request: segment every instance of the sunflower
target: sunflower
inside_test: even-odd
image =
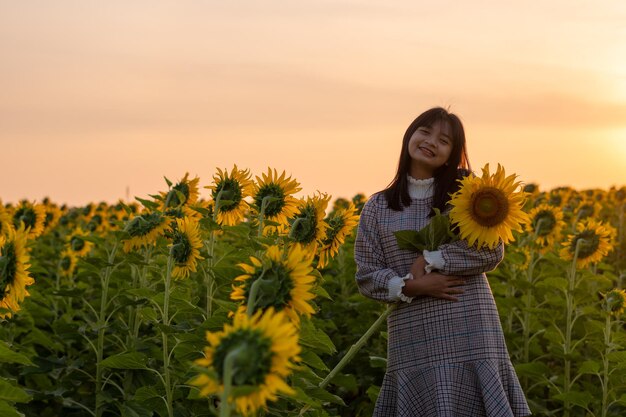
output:
[[[214,202],[219,199],[217,216],[216,220],[221,225],[226,225],[230,226],[235,225],[244,221],[245,214],[248,208],[248,203],[243,199],[250,194],[252,183],[249,170],[239,170],[235,164],[230,173],[226,169],[223,171],[218,167],[217,174],[213,176],[214,183],[210,186],[204,187],[212,190],[212,197]]]
[[[204,348],[205,357],[194,361],[197,365],[206,368],[208,372],[198,375],[190,383],[200,388],[200,395],[205,396],[224,392],[224,378],[225,358],[231,351],[235,355],[232,372],[232,388],[243,387],[247,389],[229,395],[228,401],[235,403],[237,412],[245,416],[251,415],[261,408],[266,409],[268,401],[276,401],[279,393],[292,395],[296,393],[285,381],[300,358],[298,356],[301,350],[298,344],[298,335],[296,327],[286,319],[284,313],[275,311],[271,308],[263,312],[259,311],[250,318],[245,314],[235,314],[233,326],[226,324],[221,332],[205,333],[209,345]]]
[[[0,200],[0,236],[7,234],[9,229],[14,230],[14,228],[11,215],[4,206]]]
[[[172,277],[176,279],[187,278],[191,272],[196,272],[197,261],[203,258],[199,252],[203,245],[200,235],[199,228],[199,223],[189,218],[175,220],[177,226],[173,232],[172,242],[170,246],[174,264],[172,272]]]
[[[587,219],[576,224],[576,233],[568,236],[568,240],[563,243],[560,253],[561,258],[571,261],[574,257],[577,245],[580,245],[576,264],[578,268],[583,268],[592,263],[598,262],[612,250],[611,239],[614,233],[614,229],[607,225],[605,225],[592,219]]]
[[[60,271],[60,275],[65,277],[69,277],[73,276],[76,269],[78,258],[77,254],[71,250],[65,249],[61,254],[61,258],[59,262]]]
[[[33,285],[34,280],[29,274],[29,256],[26,247],[28,233],[22,226],[18,230],[8,229],[6,235],[0,237],[0,318],[11,317],[12,313],[20,310],[19,303],[23,301],[26,296],[30,296],[25,286]]]
[[[353,203],[349,202],[346,208],[342,208],[335,211],[325,220],[328,225],[326,232],[326,236],[322,242],[322,247],[319,255],[318,268],[322,268],[326,266],[330,260],[338,253],[340,246],[344,243],[346,238],[358,223],[360,215],[356,214],[357,209]]]
[[[617,316],[624,312],[626,308],[626,291],[624,290],[614,289],[605,294],[606,305],[608,310],[613,314]]]
[[[512,230],[522,231],[522,225],[529,221],[528,214],[522,211],[526,194],[522,191],[516,191],[521,183],[515,181],[516,175],[505,176],[504,168],[499,165],[494,175],[489,175],[489,163],[483,169],[482,177],[469,176],[463,179],[459,191],[452,195],[450,202],[452,208],[450,212],[450,221],[458,225],[460,237],[467,240],[470,246],[476,244],[479,248],[484,246],[495,248],[501,239],[505,244],[514,240]]]
[[[13,214],[13,221],[15,229],[19,229],[21,224],[23,224],[28,233],[28,238],[35,238],[39,236],[43,233],[46,216],[46,211],[44,206],[40,204],[33,204],[26,201],[22,201]]]
[[[174,208],[178,208],[185,205],[187,206],[195,203],[198,198],[198,188],[199,178],[197,177],[191,180],[188,179],[189,174],[187,172],[184,177],[180,181],[170,188],[170,190],[166,193],[161,191],[161,201],[159,209],[163,211]]]
[[[311,264],[314,254],[304,249],[301,245],[295,244],[290,247],[287,254],[277,246],[268,247],[262,259],[250,257],[250,264],[239,264],[245,273],[234,279],[236,283],[230,296],[231,300],[247,303],[249,298],[251,285],[258,279],[262,279],[255,300],[254,311],[262,310],[272,307],[279,311],[284,311],[294,323],[299,323],[299,314],[304,315],[308,317],[315,312],[309,301],[316,297],[311,291],[316,279]]]
[[[124,241],[124,251],[126,252],[146,246],[155,244],[158,237],[164,235],[169,226],[170,218],[159,212],[147,212],[131,219],[126,225],[125,230],[129,233],[130,238]]]
[[[308,250],[315,252],[318,246],[325,238],[328,225],[324,219],[326,209],[331,196],[319,193],[313,196],[299,202],[299,213],[289,220],[291,225],[290,236],[296,243],[302,244]]]
[[[597,201],[590,199],[584,199],[577,207],[577,211],[576,216],[578,221],[583,220],[588,218],[597,217],[601,209],[601,205]]]
[[[91,233],[102,233],[106,231],[108,226],[107,215],[104,211],[99,209],[90,217],[86,225],[86,229]]]
[[[46,214],[44,224],[44,229],[46,232],[53,229],[58,224],[63,212],[56,204],[48,203],[44,205]]]
[[[536,207],[529,212],[530,222],[526,224],[527,231],[533,234],[539,246],[545,251],[552,247],[555,241],[560,235],[561,231],[565,225],[562,211],[548,204],[544,203]]]
[[[285,176],[284,170],[279,177],[276,170],[272,170],[268,167],[268,172],[260,177],[256,176],[257,181],[254,186],[252,205],[258,216],[262,214],[264,219],[284,225],[288,225],[288,219],[293,216],[298,212],[298,200],[292,196],[301,190],[297,181]],[[267,226],[264,231],[274,231],[276,227]],[[263,203],[265,199],[265,206]]]
[[[77,227],[73,232],[68,235],[66,239],[68,248],[72,253],[78,257],[83,257],[87,255],[91,250],[94,244],[89,241],[83,238],[89,236],[89,233],[85,231],[81,228]]]

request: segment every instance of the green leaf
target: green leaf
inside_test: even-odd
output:
[[[0,378],[0,400],[5,401],[22,403],[26,403],[31,400],[31,396],[26,393],[23,389],[13,385],[6,380]]]
[[[161,395],[155,388],[151,386],[141,387],[137,389],[133,398],[136,401],[141,402],[160,397]]]
[[[301,322],[300,337],[300,344],[320,351],[323,353],[332,354],[336,352],[336,348],[327,334],[323,331],[316,328],[310,320],[303,319]]]
[[[537,283],[537,287],[543,287],[556,289],[560,290],[564,292],[568,290],[569,283],[567,279],[559,277],[549,277],[544,279]]]
[[[586,408],[590,402],[594,401],[594,397],[591,393],[587,392],[570,391],[569,393],[564,393],[555,395],[554,398],[561,401],[570,403],[578,406],[584,408]]]
[[[370,361],[370,366],[373,368],[380,368],[385,369],[387,365],[387,359],[382,357],[375,356],[371,356],[369,357]]]
[[[520,364],[515,365],[515,369],[519,377],[520,376],[541,376],[546,375],[550,373],[550,369],[544,364],[539,362],[533,362]]]
[[[35,365],[27,357],[19,353],[12,351],[8,345],[4,341],[0,341],[0,362],[9,363],[18,363],[24,365]]]
[[[618,351],[616,352],[612,352],[607,355],[608,359],[612,362],[626,362],[626,351]]]
[[[345,406],[344,402],[341,398],[336,395],[332,394],[325,390],[321,388],[317,387],[310,387],[305,389],[305,393],[310,396],[312,396],[324,402],[332,403],[340,405]]]
[[[578,374],[597,374],[600,368],[600,363],[595,361],[584,361],[578,371]]]
[[[24,417],[24,414],[23,414],[19,412],[11,405],[4,401],[0,401],[0,415],[3,417]]]
[[[292,398],[300,402],[315,408],[317,408],[321,407],[321,404],[317,401],[306,394],[302,388],[298,387],[291,387],[295,390],[295,394]]]
[[[375,385],[373,385],[368,388],[366,392],[369,398],[372,403],[375,403],[379,395],[380,391],[380,387]]]
[[[126,352],[115,355],[109,357],[103,360],[100,364],[100,366],[109,368],[118,369],[148,369],[146,364],[147,362],[147,356],[141,353],[137,352]]]
[[[354,375],[346,374],[337,374],[331,381],[332,384],[336,386],[341,387],[347,390],[347,391],[356,392],[358,391],[358,383]]]
[[[300,355],[302,362],[316,369],[328,371],[329,369],[319,356],[313,352],[309,350],[304,350]]]
[[[401,249],[415,251],[423,251],[425,247],[425,242],[421,241],[422,237],[417,231],[409,230],[402,230],[394,232],[398,246]]]
[[[328,293],[321,285],[317,285],[317,286],[313,288],[312,292],[318,296],[325,298],[332,301],[332,298]]]

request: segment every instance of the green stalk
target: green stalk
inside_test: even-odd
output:
[[[96,361],[96,377],[95,386],[96,396],[95,413],[96,417],[101,417],[103,412],[101,405],[103,398],[102,368],[100,365],[103,359],[104,343],[106,320],[106,309],[108,302],[108,292],[111,274],[119,242],[117,239],[108,257],[108,263],[104,272],[104,276],[101,276],[101,284],[102,288],[101,293],[101,298],[100,311],[97,320],[98,336],[97,340]]]
[[[163,358],[163,362],[165,382],[166,402],[169,417],[173,417],[173,392],[171,384],[170,365],[169,361],[170,359],[170,354],[168,346],[168,335],[164,329],[162,332]],[[166,328],[170,325],[169,310],[169,305],[173,257],[172,250],[170,250],[167,263],[167,268],[165,280],[163,316],[163,324]]]
[[[533,289],[535,260],[534,259],[534,252],[531,248],[529,265],[527,271],[526,278],[529,285],[529,289],[526,293],[524,299],[524,310],[522,327],[523,333],[523,363],[529,363],[530,359],[530,345],[531,315],[530,311],[532,306],[533,291],[531,289]],[[524,389],[528,389],[528,377],[524,376],[522,380]]]
[[[207,291],[206,296],[205,305],[206,319],[210,318],[212,315],[213,293],[214,278],[213,271],[215,263],[214,259],[215,243],[215,230],[211,230],[210,234],[207,263],[208,265],[208,270],[204,275],[204,285]],[[219,211],[223,189],[221,189],[218,193],[215,199],[215,205],[213,213],[213,219],[214,223],[217,223],[217,216]]]
[[[611,346],[611,332],[612,328],[611,317],[611,311],[609,306],[607,306],[607,314],[605,322],[604,340],[605,346],[605,351],[603,357],[603,364],[602,387],[602,412],[601,416],[606,417],[608,412],[609,405],[608,401],[609,391],[608,387],[609,383],[609,363],[608,354],[612,351]]]
[[[573,294],[575,287],[577,270],[576,269],[576,264],[580,248],[580,244],[585,241],[582,239],[577,239],[575,251],[568,277],[568,290],[566,294],[566,332],[564,344],[564,354],[565,358],[564,363],[564,394],[569,394],[571,390],[571,358],[572,348],[571,348],[573,313],[574,305]],[[566,399],[564,402],[564,417],[569,417],[571,409],[570,401]]]
[[[352,360],[356,354],[366,343],[369,339],[387,318],[391,312],[397,308],[398,304],[390,304],[387,308],[370,327],[361,337],[356,343],[352,345],[346,354],[334,368],[329,373],[318,386],[323,389],[327,386],[334,377]],[[309,404],[303,408],[299,414],[301,416],[310,409]]]
[[[224,360],[224,377],[223,379],[224,389],[221,395],[220,408],[220,417],[230,417],[231,413],[229,399],[230,392],[232,387],[232,380],[234,364],[235,360],[237,356],[241,351],[241,347],[237,347],[229,352],[226,356]]]
[[[258,290],[262,282],[265,269],[260,276],[251,284],[250,291],[248,296],[246,313],[249,317],[253,315],[256,302],[257,294],[258,294]]]
[[[390,304],[387,308],[354,345],[352,345],[346,354],[319,385],[320,388],[325,388],[336,375],[353,359],[356,354],[366,343],[382,323],[386,320],[390,313],[397,308],[397,304]]]
[[[262,200],[261,208],[259,214],[259,218],[258,237],[262,237],[263,235],[264,224],[265,218],[265,211],[267,207],[268,204],[273,201],[277,200],[277,198],[275,197],[269,196],[265,196]]]

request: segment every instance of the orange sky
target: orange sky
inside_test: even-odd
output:
[[[0,2],[0,143],[3,157],[0,166],[0,199],[6,202],[50,196],[53,200],[76,205],[94,201],[114,201],[127,195],[143,197],[166,188],[163,175],[175,180],[188,171],[209,186],[215,167],[230,168],[235,163],[259,175],[268,165],[290,173],[301,182],[304,195],[318,190],[347,198],[360,191],[369,194],[382,188],[393,178],[403,131],[418,113],[435,105],[449,106],[465,122],[471,162],[477,172],[484,163],[501,164],[527,182],[538,182],[543,190],[563,184],[583,188],[626,184],[626,33],[626,3],[622,1],[549,0],[542,2],[485,1],[453,2],[324,0],[274,1],[100,2],[79,0],[59,2]]]

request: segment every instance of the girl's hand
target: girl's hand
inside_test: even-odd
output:
[[[425,273],[425,269],[426,263],[425,258],[421,255],[416,258],[411,267],[409,272],[412,274],[414,279],[419,278],[421,278]]]
[[[436,272],[431,272],[414,278],[405,281],[405,285],[402,292],[407,296],[411,297],[418,296],[428,296],[447,300],[457,302],[458,298],[453,295],[463,294],[464,290],[458,287],[464,284],[463,280],[457,277],[444,275]]]

